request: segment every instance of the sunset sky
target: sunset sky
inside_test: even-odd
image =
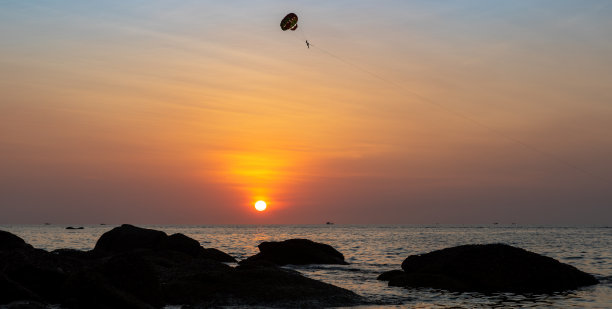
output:
[[[163,223],[208,224],[361,223],[431,223],[612,224],[612,2],[591,0],[433,1],[24,1],[0,1],[0,223]],[[289,11],[299,15],[298,30],[283,32],[278,23]],[[257,212],[252,205],[259,199],[269,204],[265,212]],[[306,49],[305,38],[314,45]]]

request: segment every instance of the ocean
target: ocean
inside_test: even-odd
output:
[[[258,252],[257,245],[264,241],[279,241],[292,238],[304,238],[332,245],[343,254],[350,265],[331,265],[287,266],[308,277],[351,290],[365,297],[377,305],[361,306],[356,308],[507,308],[612,308],[612,227],[582,226],[459,225],[338,225],[202,225],[196,226],[174,225],[140,225],[144,227],[161,230],[169,234],[182,233],[197,240],[205,247],[219,249],[241,260]],[[376,280],[377,275],[385,271],[399,269],[402,262],[407,256],[464,244],[483,244],[488,243],[505,243],[551,257],[594,275],[602,282],[598,285],[550,295],[530,295],[506,293],[487,295],[476,293],[458,293],[432,289],[409,289],[397,287],[388,287],[386,282]],[[35,247],[47,250],[66,248],[90,250],[101,235],[116,226],[110,225],[89,225],[80,230],[65,230],[66,225],[0,225],[0,229],[14,233]]]

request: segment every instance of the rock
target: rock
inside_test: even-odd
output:
[[[2,250],[25,249],[32,249],[33,247],[25,242],[23,239],[9,232],[0,230],[0,251]]]
[[[294,307],[298,304],[302,307],[336,306],[363,303],[362,298],[350,291],[304,277],[296,271],[280,269],[274,264],[264,267],[249,268],[242,265],[234,268],[213,260],[196,257],[191,257],[177,251],[168,251],[166,256],[151,252],[146,254],[148,261],[154,268],[158,275],[161,291],[166,304],[180,304],[193,305],[197,307],[242,306],[259,306]]]
[[[0,233],[1,239],[9,239],[2,246],[13,249],[0,250],[0,306],[32,306],[56,304],[64,308],[91,308],[95,309],[118,308],[161,308],[168,305],[192,305],[196,307],[241,306],[298,307],[322,307],[355,305],[365,303],[361,297],[347,290],[304,277],[296,271],[282,269],[264,260],[245,266],[233,268],[219,261],[228,257],[219,250],[202,248],[198,242],[182,234],[167,235],[163,232],[124,225],[105,233],[98,241],[93,251],[83,251],[68,249],[60,249],[49,252],[31,247],[18,237],[9,233]]]
[[[217,261],[221,262],[236,263],[237,261],[235,258],[224,252],[220,250],[213,248],[204,248],[202,252],[200,253],[201,257],[208,258]]]
[[[548,293],[573,289],[583,286],[597,284],[598,280],[591,275],[583,272],[570,265],[564,264],[552,258],[544,256],[515,247],[503,244],[490,244],[486,245],[466,245],[439,250],[420,255],[411,255],[403,261],[402,266],[405,276],[396,272],[391,275],[387,273],[384,278],[390,280],[389,285],[398,286],[439,288],[454,291],[499,292],[534,293]]]
[[[233,306],[250,306],[296,308],[315,308],[356,305],[365,303],[363,299],[358,295],[348,290],[304,277],[296,271],[284,269],[275,266],[267,267],[245,267],[241,266],[222,272],[196,272],[184,277],[177,278],[163,285],[165,295],[170,296],[170,303],[180,303],[188,300],[187,304],[196,305],[204,307]]]
[[[40,298],[36,294],[30,291],[24,287],[20,284],[0,273],[0,304],[10,303],[19,300],[37,300]]]
[[[185,235],[179,233],[168,236],[165,232],[149,229],[141,228],[125,224],[103,234],[97,242],[93,250],[94,253],[101,254],[113,254],[126,252],[138,249],[161,250],[171,250],[185,253],[191,256],[198,257],[207,258],[222,262],[237,262],[234,258],[227,254],[217,249],[206,249],[200,246],[199,242]]]
[[[377,280],[386,281],[390,282],[387,284],[390,286],[407,286],[408,284],[406,273],[402,270],[391,270],[393,271],[388,271],[383,273],[377,277]]]
[[[75,227],[69,226],[64,229],[71,230],[76,230],[85,229],[82,227]]]
[[[292,264],[296,265],[315,264],[336,264],[347,265],[348,263],[344,261],[344,256],[330,245],[315,242],[305,239],[291,239],[280,242],[263,242],[258,247],[261,252],[240,262],[241,264],[253,262],[259,260],[266,260],[279,265],[283,265]]]
[[[156,248],[158,249],[179,251],[193,256],[197,256],[203,248],[200,246],[199,242],[183,234],[178,233],[162,238],[162,239]]]
[[[154,266],[146,257],[136,253],[128,253],[114,256],[102,264],[98,271],[106,277],[110,283],[119,290],[126,292],[132,295],[136,298],[148,304],[158,307],[162,306],[163,302],[161,297],[160,282]]]
[[[95,261],[73,273],[67,280],[63,293],[68,296],[63,302],[79,308],[158,308],[164,306],[158,276],[153,266],[147,259],[145,255],[148,251],[140,251],[136,251],[114,255],[109,258],[105,258]]]
[[[406,275],[404,271],[402,270],[392,270],[383,273],[377,277],[377,280],[385,281],[389,281],[394,278],[400,276],[402,277]]]
[[[51,254],[41,249],[27,248],[19,248],[19,249],[0,251],[0,268],[4,277],[2,281],[18,293],[8,295],[10,299],[4,299],[5,302],[24,300],[18,296],[25,291],[35,297],[29,297],[30,300],[46,299],[50,301],[55,301],[59,300],[60,289],[67,275],[66,270],[70,268],[70,263],[64,263]]]
[[[51,251],[51,254],[59,256],[61,258],[67,259],[78,260],[89,259],[94,257],[90,251],[84,251],[73,249],[58,249]]]
[[[118,253],[130,251],[136,249],[155,249],[164,239],[168,237],[165,232],[155,230],[142,228],[127,224],[124,224],[103,234],[97,241],[93,251],[99,253]]]
[[[123,291],[112,284],[106,276],[92,269],[85,268],[75,273],[69,277],[65,284],[63,298],[60,304],[69,308],[97,308],[101,309],[114,308],[123,308],[150,309],[155,307],[137,298],[133,295],[126,291]],[[133,280],[138,280],[138,278],[133,278]]]
[[[230,290],[240,296],[241,300],[247,305],[262,304],[296,308],[302,307],[316,308],[355,305],[363,303],[363,299],[359,296],[351,291],[328,284],[304,277],[295,271],[279,268],[264,267],[266,268],[238,269],[232,273],[228,278],[229,280],[225,282]]]

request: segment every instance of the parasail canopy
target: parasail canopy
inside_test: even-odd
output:
[[[282,20],[280,24],[281,30],[285,31],[289,29],[293,31],[297,29],[298,25],[297,24],[298,20],[298,16],[294,13],[288,13]]]

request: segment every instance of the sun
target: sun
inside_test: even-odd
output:
[[[265,210],[267,206],[265,201],[261,200],[260,200],[256,202],[254,208],[259,211],[263,211]]]

